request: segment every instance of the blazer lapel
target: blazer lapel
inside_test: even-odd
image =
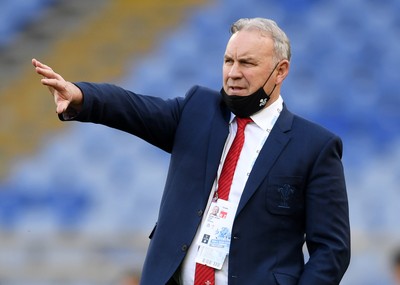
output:
[[[204,190],[205,192],[205,201],[207,201],[214,181],[217,173],[219,164],[223,150],[227,137],[229,133],[229,124],[230,112],[225,108],[221,105],[222,112],[215,112],[213,119],[211,121],[209,136],[209,143],[207,152],[205,180]]]
[[[236,215],[238,215],[243,208],[247,203],[267,175],[274,163],[290,140],[289,130],[290,131],[293,119],[293,114],[288,111],[285,105],[278,119],[262,149],[254,165],[245,187],[239,203]]]

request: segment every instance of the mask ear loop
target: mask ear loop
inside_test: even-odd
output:
[[[274,72],[281,61],[279,61],[275,66],[269,75],[265,82],[262,86],[263,89],[265,85],[266,85],[273,73]],[[272,94],[272,93],[274,90],[276,86],[276,83],[273,89],[270,94]]]
[[[265,99],[260,100],[259,108],[265,105],[266,105],[270,98],[270,97],[274,91],[276,87],[276,84],[274,84],[274,86],[270,93],[266,93],[264,92],[267,96],[267,98]],[[273,73],[276,69],[280,62],[280,60],[275,66],[269,75],[267,79],[260,89],[262,88],[263,89],[266,84],[269,80]]]

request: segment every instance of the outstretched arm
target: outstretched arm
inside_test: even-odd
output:
[[[54,98],[56,106],[56,111],[59,115],[63,113],[69,108],[79,112],[82,106],[83,102],[83,95],[81,91],[77,86],[72,83],[65,80],[62,76],[58,74],[50,67],[42,63],[35,59],[32,59],[32,63],[37,73],[42,76],[41,83],[49,88],[50,91]]]

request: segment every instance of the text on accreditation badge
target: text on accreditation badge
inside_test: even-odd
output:
[[[200,232],[200,239],[198,242],[199,249],[196,258],[196,262],[202,264],[212,267],[219,270],[222,268],[225,259],[228,254],[231,240],[231,234],[234,217],[236,213],[237,206],[225,200],[220,199],[212,202],[208,211],[205,222],[202,225]]]

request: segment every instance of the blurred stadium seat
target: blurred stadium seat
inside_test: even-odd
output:
[[[43,11],[58,0],[27,0],[29,1],[21,0],[2,0],[0,3],[0,47],[8,43],[13,40],[16,35],[33,21],[41,16]]]

